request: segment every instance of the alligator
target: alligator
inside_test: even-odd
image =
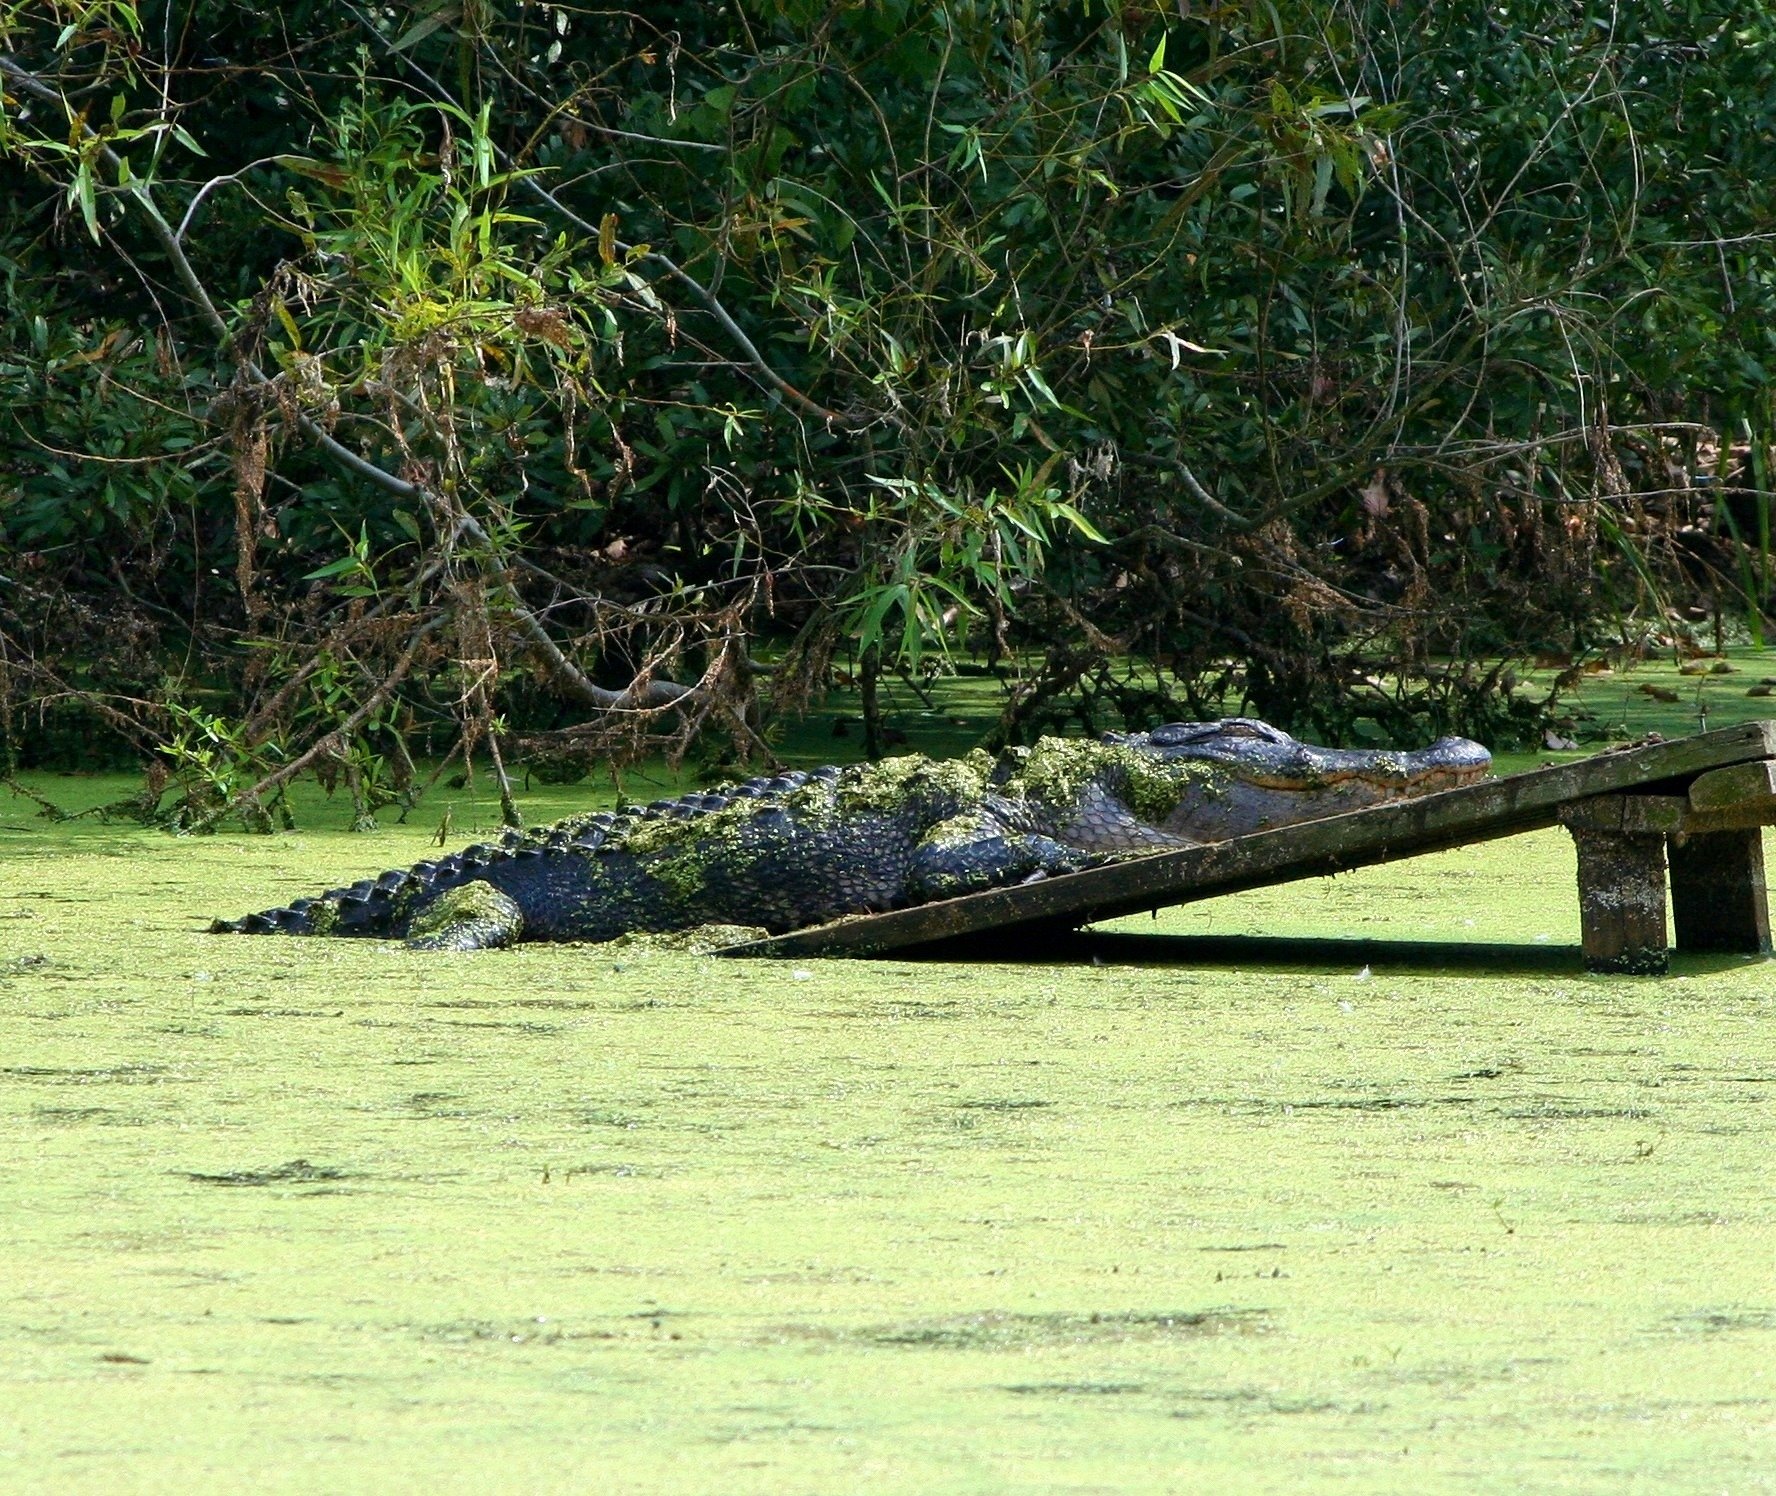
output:
[[[403,940],[411,948],[471,950],[527,941],[589,941],[731,924],[776,934],[845,916],[877,912],[1077,871],[1124,858],[1210,842],[1455,786],[1485,774],[1491,757],[1474,741],[1447,737],[1419,751],[1337,750],[1308,745],[1256,719],[1230,718],[1087,740],[1044,738],[1033,746],[945,761],[912,754],[872,764],[786,772],[625,811],[582,814],[260,913],[211,925],[213,932],[359,936]]]

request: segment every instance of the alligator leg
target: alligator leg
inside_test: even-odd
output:
[[[1113,859],[1103,854],[1084,852],[1041,834],[1011,830],[987,813],[973,812],[938,824],[915,847],[907,885],[915,903],[938,900],[1051,875],[1095,867]]]
[[[511,898],[486,882],[474,881],[449,890],[421,911],[414,920],[405,943],[410,950],[474,950],[500,947],[515,943],[522,934],[524,922],[520,908]]]

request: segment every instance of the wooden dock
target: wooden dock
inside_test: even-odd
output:
[[[1578,849],[1581,932],[1586,964],[1592,971],[1658,975],[1667,969],[1667,876],[1678,951],[1759,953],[1771,950],[1760,827],[1776,823],[1776,722],[1762,721],[1601,753],[1588,759],[1484,781],[1444,792],[1039,881],[885,913],[850,918],[723,950],[733,956],[870,956],[993,932],[999,939],[1068,928],[1268,885],[1323,876],[1564,823]]]

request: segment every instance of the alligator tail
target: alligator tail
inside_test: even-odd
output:
[[[309,898],[299,898],[288,905],[249,914],[237,920],[216,919],[209,927],[211,933],[315,935],[324,934],[389,938],[400,934],[416,895],[432,886],[431,876],[444,865],[422,863],[409,870],[393,871]]]
[[[480,877],[492,865],[528,855],[541,855],[541,850],[515,839],[503,846],[475,845],[435,861],[423,861],[405,870],[395,870],[280,907],[246,915],[238,920],[215,920],[209,928],[211,933],[325,935],[390,939],[404,937],[415,911],[436,896]]]
[[[482,877],[493,864],[532,858],[592,853],[615,843],[637,822],[664,818],[690,819],[726,808],[736,800],[773,800],[816,780],[830,783],[841,774],[837,767],[760,776],[724,791],[694,793],[657,801],[633,811],[585,813],[530,832],[508,831],[498,845],[477,844],[433,862],[426,861],[370,879],[233,920],[216,919],[208,928],[213,933],[361,936],[371,938],[404,938],[415,914],[439,895]]]
[[[314,896],[232,920],[216,919],[209,927],[209,933],[355,936],[388,939],[404,937],[415,913],[435,897],[483,876],[493,865],[521,859],[595,850],[628,822],[626,818],[603,812],[529,834],[508,832],[499,845],[477,844],[435,861],[422,862]]]

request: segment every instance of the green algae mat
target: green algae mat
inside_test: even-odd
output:
[[[426,855],[427,828],[188,840],[87,820],[52,826],[0,793],[0,1490],[595,1490],[603,1492],[1769,1490],[1776,1482],[1776,969],[1761,961],[1679,959],[1665,981],[1580,976],[1571,850],[1556,832],[1129,921],[1082,959],[1046,964],[739,962],[594,946],[424,957],[379,944],[205,936],[201,924]],[[39,780],[65,803],[115,798],[124,784]],[[1154,931],[1187,937],[1169,964],[1151,964]],[[462,802],[453,838],[469,840],[486,811]],[[555,790],[527,807],[544,819],[577,803]]]

